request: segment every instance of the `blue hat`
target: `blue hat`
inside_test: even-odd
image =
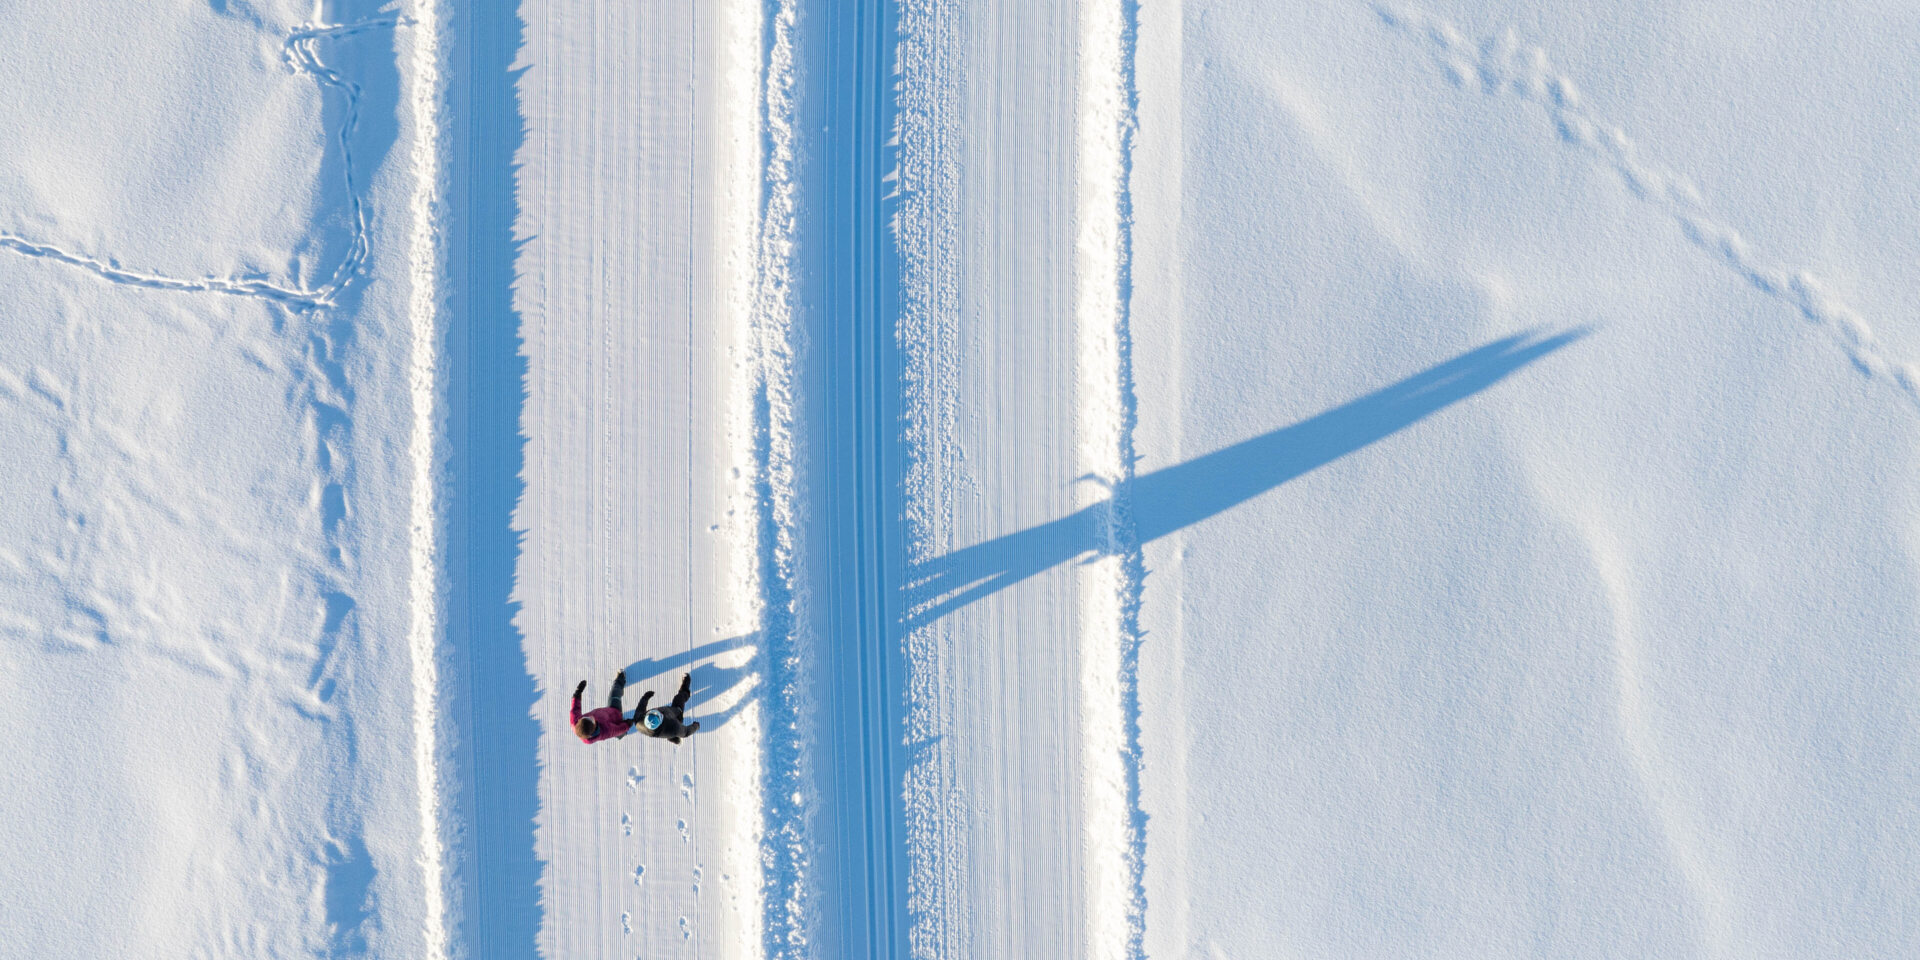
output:
[[[656,710],[650,710],[644,717],[642,722],[646,729],[651,730],[658,730],[662,724],[664,718],[660,711]]]

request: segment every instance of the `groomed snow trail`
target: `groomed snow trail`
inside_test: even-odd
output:
[[[475,787],[473,807],[537,796],[534,824],[496,818],[471,849],[467,881],[487,888],[490,868],[512,869],[491,887],[510,900],[529,896],[526,873],[493,857],[529,849],[539,861],[537,932],[518,919],[500,928],[495,950],[513,953],[533,946],[544,956],[740,957],[758,952],[760,652],[751,476],[751,318],[762,167],[757,102],[763,24],[755,4],[598,3],[585,6],[531,1],[491,15],[524,20],[514,102],[495,86],[471,91],[476,110],[517,110],[526,132],[508,169],[476,129],[472,162],[484,177],[513,177],[517,207],[509,241],[489,219],[480,252],[512,251],[515,283],[509,296],[476,268],[474,305],[515,313],[525,361],[523,488],[511,524],[525,533],[512,588],[520,613],[494,642],[523,642],[538,733],[532,756],[523,754],[513,716],[497,720],[517,740],[497,761],[488,742],[473,743],[468,763],[498,779]],[[586,746],[566,728],[574,684],[586,680],[584,708],[605,704],[610,680],[627,670],[627,711],[650,689],[663,704],[689,671],[699,734],[677,745],[638,736]],[[472,899],[469,930],[484,932],[490,904]],[[516,71],[493,52],[475,69]],[[475,699],[475,711],[515,709]]]
[[[1124,319],[1126,153],[1130,121],[1130,8],[1117,3],[902,4],[897,181],[904,456],[905,570],[896,601],[902,634],[908,762],[901,785],[908,831],[910,947],[915,956],[1035,954],[1119,958],[1138,952],[1139,844],[1133,788],[1138,755],[1128,747],[1131,583],[1138,577],[1113,500],[1127,474],[1128,380]]]
[[[1867,4],[1301,0],[272,0],[64,5],[0,0],[0,89],[0,354],[0,714],[11,765],[0,785],[0,927],[21,955],[786,960],[978,957],[1909,957],[1920,938],[1920,589],[1920,325],[1920,125],[1920,21]],[[566,722],[575,683],[592,707],[624,668],[627,708],[691,675],[693,739],[578,744]]]
[[[892,956],[905,945],[899,780],[901,663],[892,616],[899,553],[899,360],[892,327],[896,302],[892,242],[887,220],[888,125],[892,116],[893,11],[881,0],[801,9],[796,25],[795,129],[803,132],[797,151],[793,272],[796,290],[793,328],[806,350],[796,357],[799,388],[791,413],[806,441],[801,454],[804,491],[799,503],[808,524],[796,546],[808,607],[803,628],[814,641],[809,684],[798,689],[799,699],[775,706],[795,718],[817,742],[808,793],[815,795],[806,841],[816,853],[808,896],[814,919],[803,949],[808,956]]]
[[[527,359],[525,490],[513,522],[527,534],[514,585],[538,721],[525,759],[473,749],[471,769],[538,771],[506,789],[539,823],[530,839],[496,816],[462,877],[515,898],[537,883],[540,913],[504,929],[547,953],[844,957],[1256,955],[1285,947],[1348,953],[1524,952],[1528,929],[1558,943],[1725,948],[1743,928],[1727,840],[1710,836],[1699,795],[1675,775],[1672,712],[1650,623],[1678,630],[1688,604],[1653,601],[1636,565],[1678,565],[1691,555],[1621,533],[1633,497],[1565,472],[1572,435],[1651,467],[1676,503],[1700,496],[1689,454],[1634,445],[1634,407],[1584,418],[1565,388],[1641,362],[1674,340],[1549,283],[1569,268],[1536,251],[1558,230],[1592,250],[1626,222],[1612,206],[1545,230],[1562,190],[1589,190],[1594,157],[1647,196],[1620,138],[1581,139],[1564,183],[1484,197],[1509,219],[1455,203],[1485,185],[1435,157],[1504,157],[1396,34],[1421,34],[1448,64],[1467,55],[1443,16],[1395,19],[1368,5],[1298,4],[1304,46],[1260,5],[1082,0],[586,6],[527,0],[515,195],[512,304]],[[600,695],[625,643],[658,689],[695,665],[696,708],[723,719],[678,752],[640,741],[579,748],[559,721],[575,679]],[[1721,219],[1684,221],[1680,246],[1735,266],[1748,289],[1694,293],[1702,310],[1786,289],[1723,236]],[[1783,297],[1835,331],[1863,371],[1900,384],[1902,370],[1811,286]],[[1484,86],[1540,103],[1551,77],[1510,72],[1498,41],[1479,49]],[[1775,388],[1839,405],[1867,403],[1822,373],[1789,365]],[[1748,410],[1705,377],[1685,381],[1706,433]],[[538,851],[533,869],[487,879],[495,842]],[[1852,621],[1881,631],[1907,608],[1892,600]],[[1642,909],[1623,890],[1671,893],[1673,906]],[[1698,280],[1668,249],[1662,283]],[[1793,487],[1774,474],[1746,487],[1756,496]],[[1544,234],[1501,248],[1515,222]]]

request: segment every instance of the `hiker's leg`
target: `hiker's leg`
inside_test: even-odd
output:
[[[617,710],[621,710],[621,699],[626,683],[626,675],[624,669],[615,676],[607,705]]]
[[[672,706],[678,711],[683,709],[690,696],[690,674],[684,675],[682,682],[672,702]]]

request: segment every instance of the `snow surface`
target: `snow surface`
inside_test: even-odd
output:
[[[1920,940],[1915,421],[1920,415],[1918,17],[1909,5],[1118,0],[553,0],[107,3],[87,11],[3,1],[0,133],[0,483],[0,704],[16,773],[1,783],[0,955],[301,957],[1410,956],[1909,957]],[[579,745],[564,720],[577,681],[595,706],[625,668],[629,706],[693,673],[695,738]]]
[[[423,881],[409,629],[407,436],[414,402],[405,377],[414,328],[406,310],[410,177],[390,161],[415,127],[395,68],[406,28],[371,5],[309,22],[294,9],[108,4],[80,20],[42,4],[7,4],[0,16],[20,55],[4,58],[11,99],[0,147],[0,278],[8,313],[0,355],[6,497],[0,503],[4,709],[13,771],[0,787],[9,868],[0,873],[0,918],[10,956],[426,954],[433,892]]]

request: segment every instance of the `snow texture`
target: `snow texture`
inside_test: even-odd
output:
[[[0,703],[15,773],[0,784],[0,956],[491,957],[1180,957],[1906,957],[1920,939],[1920,758],[1915,427],[1920,411],[1920,128],[1913,125],[1920,20],[1899,4],[1254,0],[373,0],[0,4],[0,84],[20,94],[0,109],[0,485]],[[579,744],[565,723],[576,682],[592,708],[624,669],[627,709],[692,675],[693,738]]]

